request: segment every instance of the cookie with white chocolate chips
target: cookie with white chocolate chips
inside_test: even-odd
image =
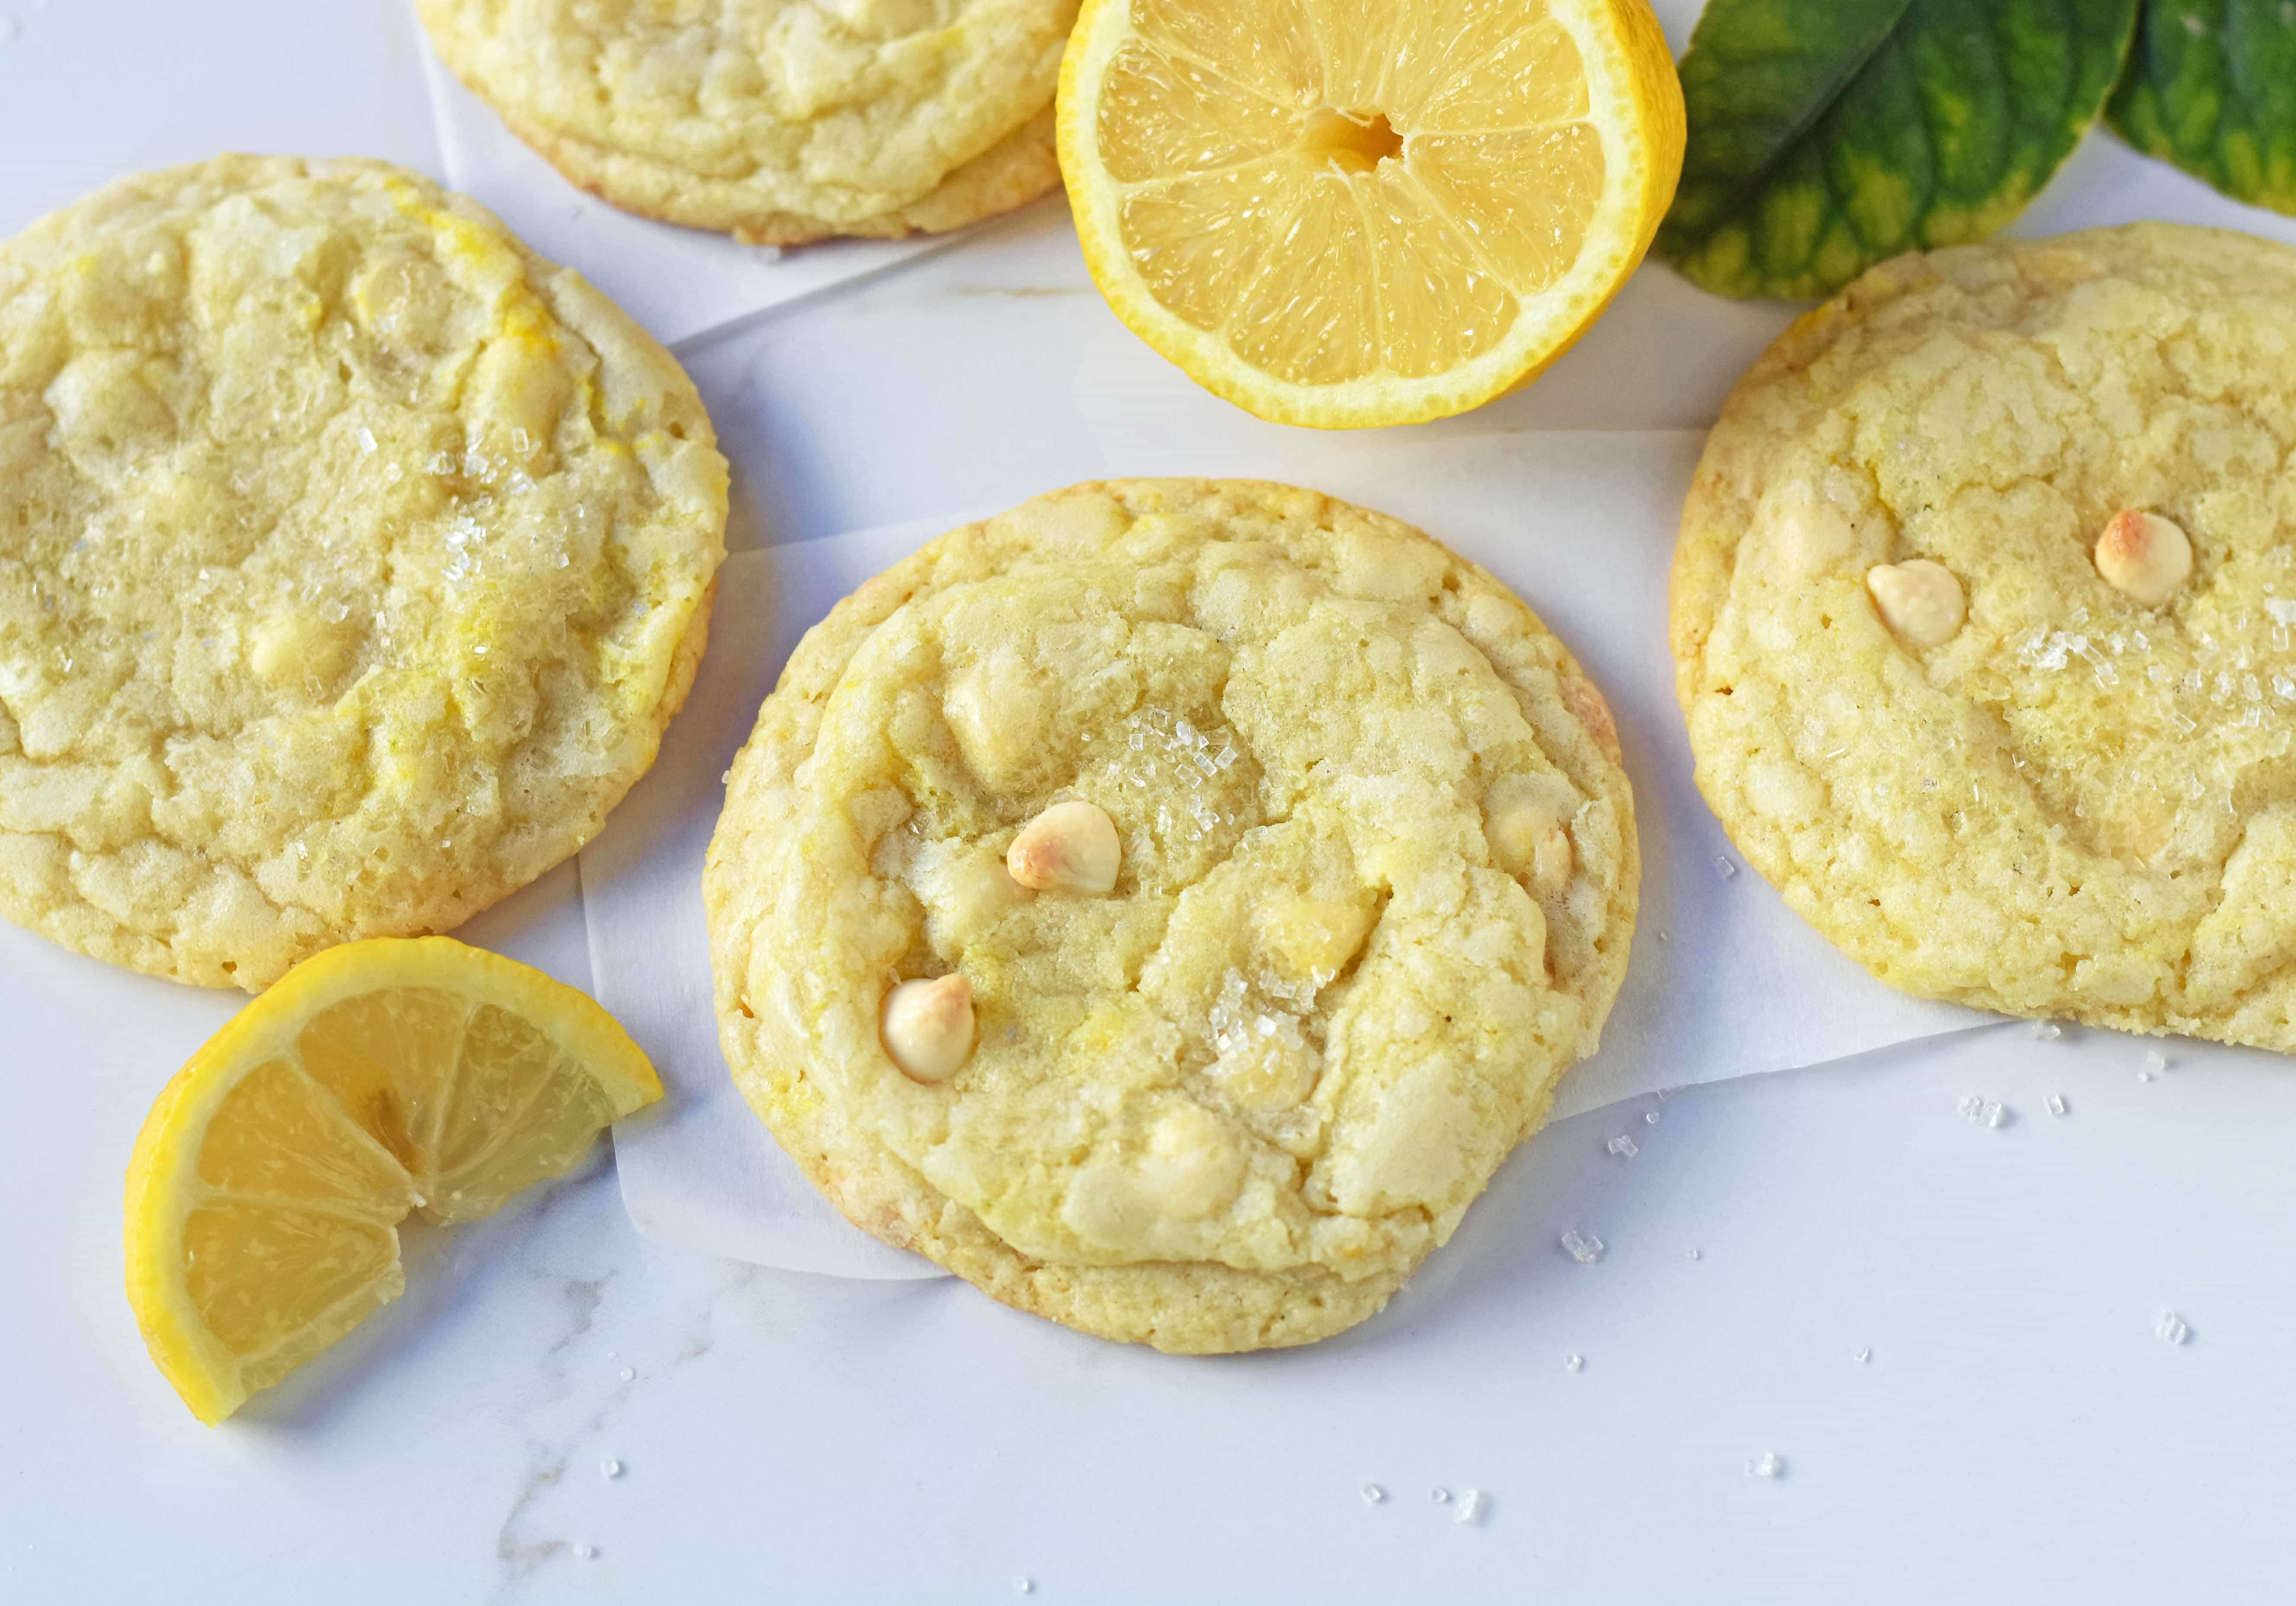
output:
[[[1256,483],[1152,480],[1078,486],[940,537],[845,601],[799,647],[735,766],[705,875],[723,1044],[738,1083],[783,1146],[847,1217],[887,1241],[919,1250],[1004,1301],[1101,1335],[1189,1353],[1308,1343],[1369,1316],[1456,1224],[1505,1156],[1542,1123],[1562,1073],[1593,1049],[1626,967],[1639,867],[1629,792],[1604,702],[1557,641],[1491,577],[1407,526],[1309,492]]]
[[[0,914],[89,955],[196,984],[260,988],[317,950],[352,938],[447,930],[572,855],[651,762],[701,657],[727,509],[727,471],[696,390],[672,356],[574,273],[536,258],[477,205],[383,162],[234,157],[119,180],[0,245]]]
[[[1793,326],[1741,383],[1711,438],[1685,510],[1674,573],[1672,643],[1701,787],[1742,852],[1816,927],[1882,979],[1913,993],[2020,1014],[2296,1049],[2296,250],[2218,230],[2146,225],[1971,247],[1884,263]]]

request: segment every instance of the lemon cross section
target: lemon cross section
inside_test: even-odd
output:
[[[126,1182],[125,1245],[128,1298],[153,1360],[200,1420],[212,1424],[336,1340],[404,1289],[397,1226],[410,1215],[445,1224],[481,1217],[527,1185],[571,1168],[607,1124],[660,1098],[661,1085],[643,1053],[599,1004],[530,967],[447,938],[373,939],[334,947],[303,963],[253,1001],[186,1063],[159,1097],[137,1140]]]
[[[1663,37],[1644,0],[1086,0],[1064,60],[1058,109],[1059,154],[1087,267],[1115,313],[1144,340],[1216,394],[1273,422],[1337,428],[1411,422],[1459,413],[1529,381],[1589,328],[1645,253],[1673,193],[1684,152],[1683,97]]]

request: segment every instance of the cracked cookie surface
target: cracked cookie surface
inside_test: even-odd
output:
[[[1198,1353],[1308,1342],[1363,1320],[1450,1233],[1504,1157],[1542,1122],[1562,1073],[1592,1050],[1626,967],[1639,866],[1629,793],[1604,703],[1559,643],[1496,581],[1413,529],[1310,492],[1260,483],[1146,480],[1072,487],[939,538],[845,600],[798,648],[735,766],[705,875],[723,1042],[739,1084],[787,1151],[850,1219],[889,1241],[919,1250],[1003,1300],[1102,1335]],[[908,995],[931,1013],[881,1015],[894,986],[949,976],[965,996]],[[922,1030],[927,1050],[906,1076],[887,1048]]]
[[[2020,1014],[2296,1049],[2296,250],[2219,230],[2145,225],[1943,251],[1882,265],[1796,324],[1748,374],[1713,432],[1686,507],[1674,573],[1672,643],[1702,789],[1741,849],[1805,918],[1883,979],[1914,993]]]
[[[650,0],[418,0],[421,17],[442,60],[568,178],[620,207],[666,221],[733,233],[750,243],[796,244],[838,235],[890,237],[953,229],[1026,203],[1059,183],[1051,109],[1060,60],[1078,0],[694,0],[672,7]]]
[[[487,213],[415,175],[377,162],[233,157],[119,181],[0,245],[0,914],[94,957],[186,981],[258,990],[297,961],[337,941],[447,929],[542,873],[578,848],[649,764],[699,660],[726,512],[726,471],[696,392],[672,358],[576,274],[531,256]]]

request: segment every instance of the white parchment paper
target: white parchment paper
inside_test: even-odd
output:
[[[1702,438],[1690,430],[1577,434],[1543,431],[1397,442],[1302,435],[1282,472],[1419,525],[1494,572],[1526,599],[1592,672],[1613,707],[1634,786],[1646,868],[1630,973],[1597,1055],[1569,1074],[1557,1116],[1674,1086],[1818,1062],[1981,1021],[1974,1012],[1907,998],[1874,980],[1792,913],[1759,876],[1743,868],[1694,790],[1664,631],[1667,574],[1681,504]],[[783,1268],[871,1277],[937,1274],[937,1267],[878,1243],[837,1218],[776,1147],[732,1086],[717,1044],[699,876],[727,769],[790,648],[837,599],[962,515],[736,554],[724,570],[710,646],[692,702],[672,728],[656,767],[581,858],[596,995],[649,1049],[672,1094],[661,1109],[617,1129],[624,1199],[642,1230]],[[1159,471],[1242,471],[1168,444],[1141,466]]]

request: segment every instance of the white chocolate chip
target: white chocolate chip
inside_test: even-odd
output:
[[[1492,818],[1486,832],[1502,863],[1514,873],[1529,875],[1535,896],[1546,900],[1559,895],[1567,885],[1574,867],[1574,850],[1568,832],[1554,810],[1526,801],[1505,808]]]
[[[1014,882],[1037,890],[1059,889],[1096,895],[1107,894],[1115,886],[1122,852],[1114,823],[1105,811],[1088,802],[1070,799],[1047,808],[1019,833],[1007,851],[1006,866]]]
[[[1941,644],[1958,632],[1966,619],[1966,602],[1962,585],[1949,569],[1928,559],[1913,559],[1903,563],[1875,566],[1866,576],[1866,587],[1886,627],[1906,645],[1923,649]]]
[[[2189,575],[2193,562],[2191,544],[2184,529],[2169,519],[2134,509],[2123,509],[2108,522],[2095,548],[2095,567],[2108,584],[2144,605],[2156,606],[2169,599]]]
[[[896,984],[886,995],[881,1010],[881,1039],[890,1057],[905,1075],[922,1083],[939,1083],[954,1075],[965,1062],[974,1046],[976,1028],[970,981],[959,971],[933,980],[914,979]]]

